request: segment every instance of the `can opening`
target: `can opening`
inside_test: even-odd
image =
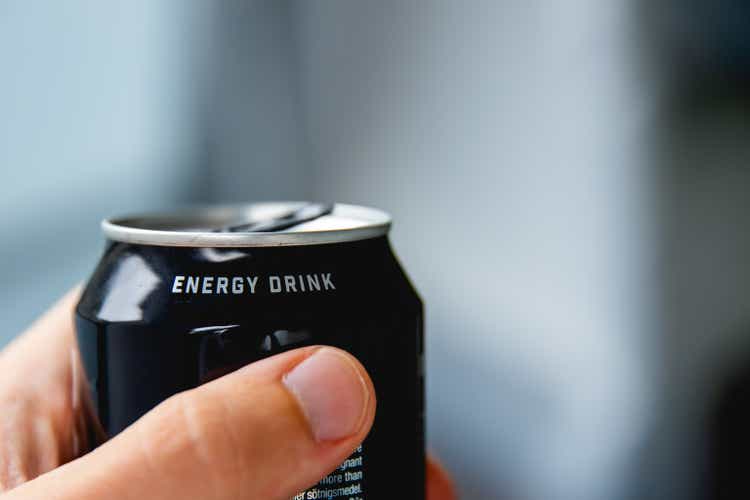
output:
[[[311,245],[361,240],[386,235],[392,220],[387,213],[373,208],[337,203],[290,202],[261,202],[242,205],[219,205],[188,208],[169,213],[157,213],[134,215],[109,219],[102,222],[102,228],[108,239],[129,243],[163,246],[215,247],[250,247]]]
[[[227,225],[214,231],[219,232],[272,232],[285,230],[306,222],[312,221],[326,215],[330,215],[333,211],[334,207],[332,203],[309,203],[283,214],[268,218],[269,219]]]

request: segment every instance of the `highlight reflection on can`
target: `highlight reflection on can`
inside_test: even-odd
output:
[[[424,499],[424,428],[422,303],[399,264],[387,238],[391,217],[379,210],[351,205],[280,202],[203,208],[168,214],[133,216],[104,221],[102,226],[109,243],[76,308],[77,337],[99,423],[108,437],[117,434],[164,399],[270,355],[308,345],[331,345],[350,351],[364,364],[374,382],[378,399],[376,419],[369,437],[339,469],[306,492],[301,498],[326,498],[330,487],[369,499],[403,498]]]

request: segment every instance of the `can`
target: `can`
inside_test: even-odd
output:
[[[266,202],[235,206],[202,207],[163,214],[139,215],[106,220],[101,224],[108,241],[103,254],[84,291],[76,310],[77,338],[93,404],[97,414],[97,427],[107,438],[115,435],[169,396],[197,386],[267,356],[307,345],[332,345],[346,350],[358,358],[369,372],[379,400],[374,425],[367,439],[340,468],[298,498],[371,498],[424,498],[423,304],[392,251],[388,236],[392,218],[380,210],[353,205],[298,202]]]

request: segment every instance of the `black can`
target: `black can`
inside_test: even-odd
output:
[[[394,498],[424,499],[423,305],[395,257],[387,236],[391,217],[379,210],[349,205],[281,202],[195,209],[171,214],[135,216],[104,221],[102,227],[109,241],[76,309],[77,337],[101,431],[110,438],[171,395],[192,388],[261,358],[306,345],[332,345],[349,351],[361,361],[373,380],[379,404],[371,434],[345,464],[353,480],[335,487],[350,487],[351,496],[379,500]],[[325,478],[302,498],[326,498],[331,478]]]

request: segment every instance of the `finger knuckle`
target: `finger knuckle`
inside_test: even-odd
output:
[[[238,458],[239,452],[229,428],[231,424],[224,413],[224,406],[206,391],[184,393],[169,401],[162,420],[172,438],[161,444],[162,448],[169,449],[168,454],[180,463],[189,463],[188,468],[200,471],[206,485],[211,487],[214,492],[232,490],[241,469]]]
[[[224,434],[225,422],[220,406],[215,405],[213,401],[205,397],[200,398],[190,394],[177,399],[177,411],[179,416],[183,451],[196,460],[208,466],[220,464],[226,464],[233,454],[231,443]]]

